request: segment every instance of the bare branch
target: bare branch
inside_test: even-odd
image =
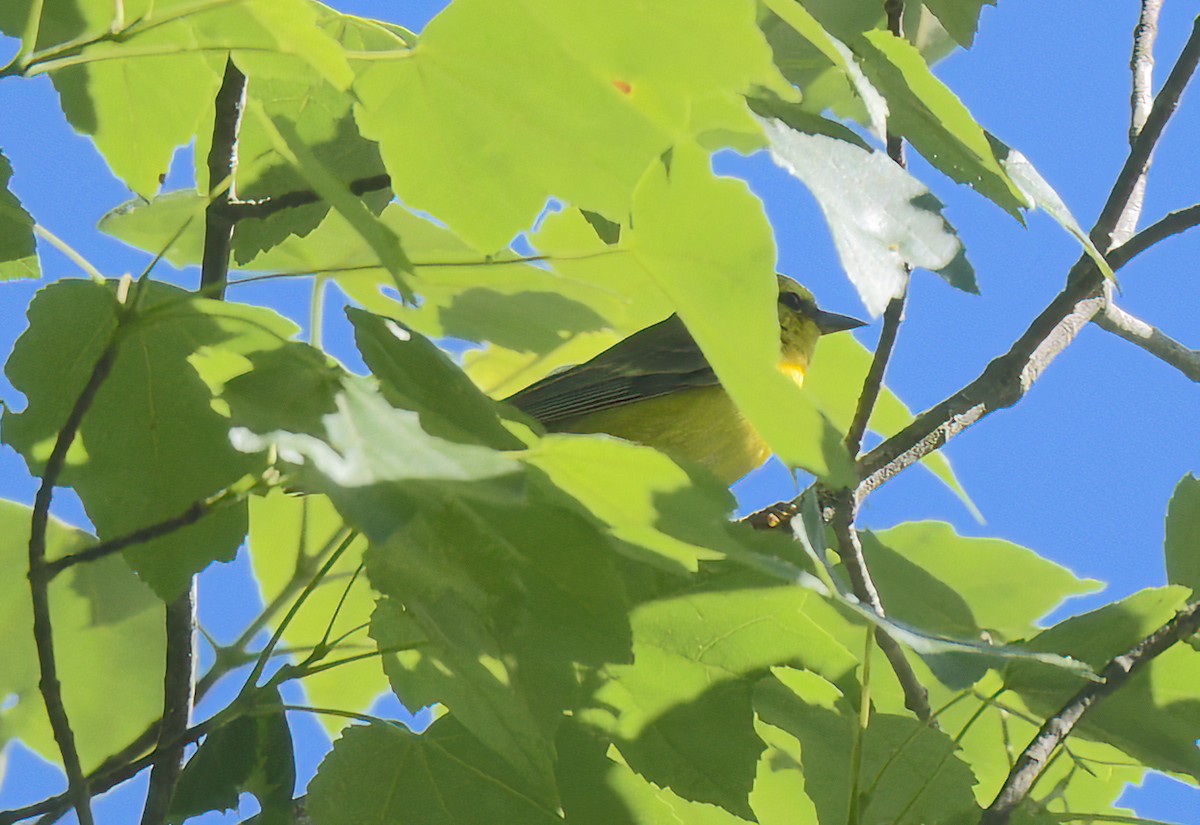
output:
[[[1200,203],[1187,208],[1173,212],[1138,233],[1108,254],[1107,259],[1115,271],[1146,250],[1169,237],[1183,232],[1200,224]]]
[[[1192,603],[1176,614],[1170,621],[1123,654],[1111,660],[1100,672],[1100,682],[1090,682],[1078,692],[1056,713],[1048,718],[1012,768],[1001,790],[980,821],[980,825],[1006,825],[1016,807],[1026,798],[1046,767],[1052,754],[1093,706],[1128,683],[1134,675],[1177,642],[1190,636],[1200,630],[1200,601]]]
[[[1200,351],[1190,349],[1164,334],[1154,327],[1135,317],[1113,303],[1110,289],[1106,289],[1107,302],[1102,312],[1092,319],[1098,326],[1140,347],[1156,357],[1177,369],[1194,382],[1200,382]]]
[[[890,301],[884,313],[880,336],[861,392],[857,404],[854,416],[844,441],[847,449],[852,456],[857,456],[871,416],[881,391],[888,363],[894,349],[900,325],[904,317],[907,289],[906,283],[904,293]]]
[[[1158,29],[1158,20],[1163,0],[1142,0],[1139,20],[1134,32],[1130,65],[1132,72],[1131,111],[1129,138],[1131,146],[1136,142],[1147,120],[1152,107],[1153,69],[1154,65],[1153,48]],[[1139,177],[1112,236],[1114,245],[1119,244],[1134,234],[1142,209],[1148,176],[1144,173]]]

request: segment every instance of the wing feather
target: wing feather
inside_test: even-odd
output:
[[[505,400],[549,428],[593,413],[668,394],[683,389],[717,385],[717,378],[683,323],[675,314],[663,321],[638,332],[584,363],[557,371],[511,396]]]

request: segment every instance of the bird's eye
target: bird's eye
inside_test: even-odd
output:
[[[778,301],[790,310],[798,312],[802,310],[806,302],[801,296],[795,293],[786,291],[780,293]]]

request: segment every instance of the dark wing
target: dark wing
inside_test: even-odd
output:
[[[673,315],[665,320],[632,335],[583,364],[561,369],[504,400],[546,426],[631,403],[668,394],[681,389],[718,385],[715,374],[678,316]]]

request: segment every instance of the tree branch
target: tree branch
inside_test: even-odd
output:
[[[195,635],[196,593],[194,576],[187,590],[166,608],[165,620],[166,640],[164,680],[164,701],[157,746],[141,821],[141,825],[159,825],[166,821],[171,798],[182,770],[185,743],[181,739],[190,721],[195,694]],[[246,93],[246,77],[235,65],[231,56],[227,56],[222,82],[214,101],[214,122],[212,140],[207,160],[210,200],[205,212],[205,231],[199,290],[221,301],[227,281],[234,223],[223,210],[236,195],[237,146]]]
[[[1002,788],[991,805],[983,814],[979,825],[1006,825],[1012,813],[1028,795],[1046,767],[1052,754],[1094,705],[1129,682],[1135,674],[1176,643],[1200,631],[1200,601],[1192,603],[1176,614],[1170,621],[1123,654],[1111,660],[1100,672],[1101,681],[1089,683],[1072,697],[1057,713],[1048,718],[1012,768]]]
[[[853,523],[857,510],[851,491],[836,494],[832,503],[833,513],[831,524],[838,546],[838,552],[849,575],[854,595],[880,617],[885,617],[884,607],[863,556],[861,541]],[[875,634],[876,642],[888,660],[904,692],[906,706],[923,722],[936,725],[928,700],[928,692],[917,677],[898,642],[877,627]]]
[[[1132,343],[1177,369],[1194,382],[1200,382],[1200,350],[1192,350],[1120,308],[1112,301],[1111,290],[1106,290],[1106,306],[1093,320],[1099,327]]]

